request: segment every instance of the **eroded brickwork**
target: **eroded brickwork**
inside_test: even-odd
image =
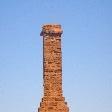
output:
[[[60,25],[44,25],[42,29],[41,36],[43,36],[43,75],[44,85],[43,83],[44,89],[44,95],[40,104],[40,107],[38,108],[38,112],[68,112],[69,110],[67,106],[67,102],[66,104],[65,99],[63,96],[62,85],[62,60],[61,43],[61,38],[62,30]]]

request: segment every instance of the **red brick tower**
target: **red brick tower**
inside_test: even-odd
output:
[[[67,107],[67,103],[65,102],[65,98],[63,97],[62,84],[62,60],[61,43],[61,36],[62,32],[61,25],[54,25],[49,24],[51,25],[44,25],[42,28],[41,36],[43,36],[43,75],[44,85],[43,83],[44,89],[44,95],[40,104],[40,107],[38,108],[38,112],[69,112],[69,108]]]

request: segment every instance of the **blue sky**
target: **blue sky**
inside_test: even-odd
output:
[[[0,112],[36,112],[38,107],[41,100],[43,90],[42,85],[42,37],[40,37],[41,28],[43,24],[50,23],[58,23],[62,25],[63,31],[62,40],[63,62],[63,93],[65,97],[71,112],[112,112],[112,1],[110,0],[47,0],[1,0],[0,3]]]

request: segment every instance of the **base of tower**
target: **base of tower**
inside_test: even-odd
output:
[[[40,107],[38,108],[38,112],[69,112],[69,108],[67,106],[67,102],[65,102],[65,98],[63,97],[43,97],[41,103],[40,102]]]

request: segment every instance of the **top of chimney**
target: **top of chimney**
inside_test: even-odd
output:
[[[61,35],[63,31],[62,32],[61,25],[57,24],[46,24],[44,25],[43,25],[41,34],[39,35],[43,36],[45,34],[60,34]]]

